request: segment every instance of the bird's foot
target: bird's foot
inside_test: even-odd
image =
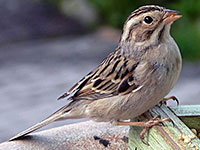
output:
[[[123,125],[132,126],[136,126],[143,127],[143,129],[140,134],[140,138],[143,143],[147,145],[149,145],[148,143],[144,141],[144,136],[146,132],[148,132],[151,127],[160,125],[164,125],[163,122],[167,121],[171,121],[170,118],[159,119],[161,118],[159,117],[161,116],[157,115],[156,116],[149,120],[150,121],[144,122],[127,122],[119,121],[118,120],[117,125]]]
[[[149,131],[150,128],[154,126],[158,126],[163,125],[164,126],[163,122],[167,121],[171,121],[170,118],[159,119],[161,118],[159,117],[161,116],[157,115],[155,117],[144,123],[144,125],[143,129],[140,134],[140,138],[143,143],[147,145],[149,145],[147,141],[146,143],[144,140],[145,136],[145,133]]]

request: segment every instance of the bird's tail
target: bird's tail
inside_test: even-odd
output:
[[[35,125],[29,128],[24,131],[21,132],[15,136],[8,140],[11,141],[12,141],[22,137],[34,131],[47,125],[50,123],[55,122],[53,121],[60,120],[63,116],[63,114],[67,112],[67,106],[65,106],[63,107],[54,113],[46,119],[39,123],[38,123]]]

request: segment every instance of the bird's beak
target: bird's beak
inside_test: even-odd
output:
[[[165,14],[163,17],[163,22],[166,24],[168,24],[175,21],[176,20],[182,17],[182,15],[178,15],[179,12],[175,10],[172,10],[166,9],[164,10]]]

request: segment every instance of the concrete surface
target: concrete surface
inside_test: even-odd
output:
[[[64,126],[47,130],[41,132],[35,133],[23,138],[24,139],[9,142],[5,142],[1,144],[0,145],[0,150],[34,150],[70,150],[127,150],[128,148],[128,144],[123,140],[122,140],[124,136],[128,137],[128,131],[129,127],[112,126],[111,124],[107,123],[96,123],[92,121],[88,121],[86,122],[78,123]],[[104,140],[107,140],[108,143],[107,147],[100,143],[99,140],[95,140],[93,136],[96,136]]]
[[[107,32],[103,34],[92,34],[79,37],[60,38],[48,40],[44,40],[25,42],[0,47],[0,107],[0,142],[6,141],[13,136],[36,123],[39,122],[67,103],[67,100],[56,101],[56,98],[62,94],[72,86],[76,82],[95,67],[116,47],[118,38],[114,37],[107,37],[113,34]],[[174,95],[178,97],[181,104],[200,104],[199,93],[200,95],[200,67],[199,63],[193,64],[184,63],[179,82],[169,95]],[[76,122],[85,121],[83,120],[65,120],[67,121],[53,123],[42,129],[42,130],[53,127]]]

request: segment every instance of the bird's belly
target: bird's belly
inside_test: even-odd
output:
[[[168,67],[154,72],[155,75],[154,78],[151,83],[145,84],[146,88],[143,88],[140,90],[138,96],[136,93],[132,93],[132,95],[130,95],[130,99],[133,99],[134,103],[132,104],[131,105],[131,100],[129,105],[135,110],[133,111],[129,111],[128,110],[127,115],[125,119],[132,117],[132,118],[137,116],[143,113],[157,104],[169,93],[174,86],[179,76],[181,69],[181,65],[175,65],[177,66],[171,65],[172,66],[168,68]]]

